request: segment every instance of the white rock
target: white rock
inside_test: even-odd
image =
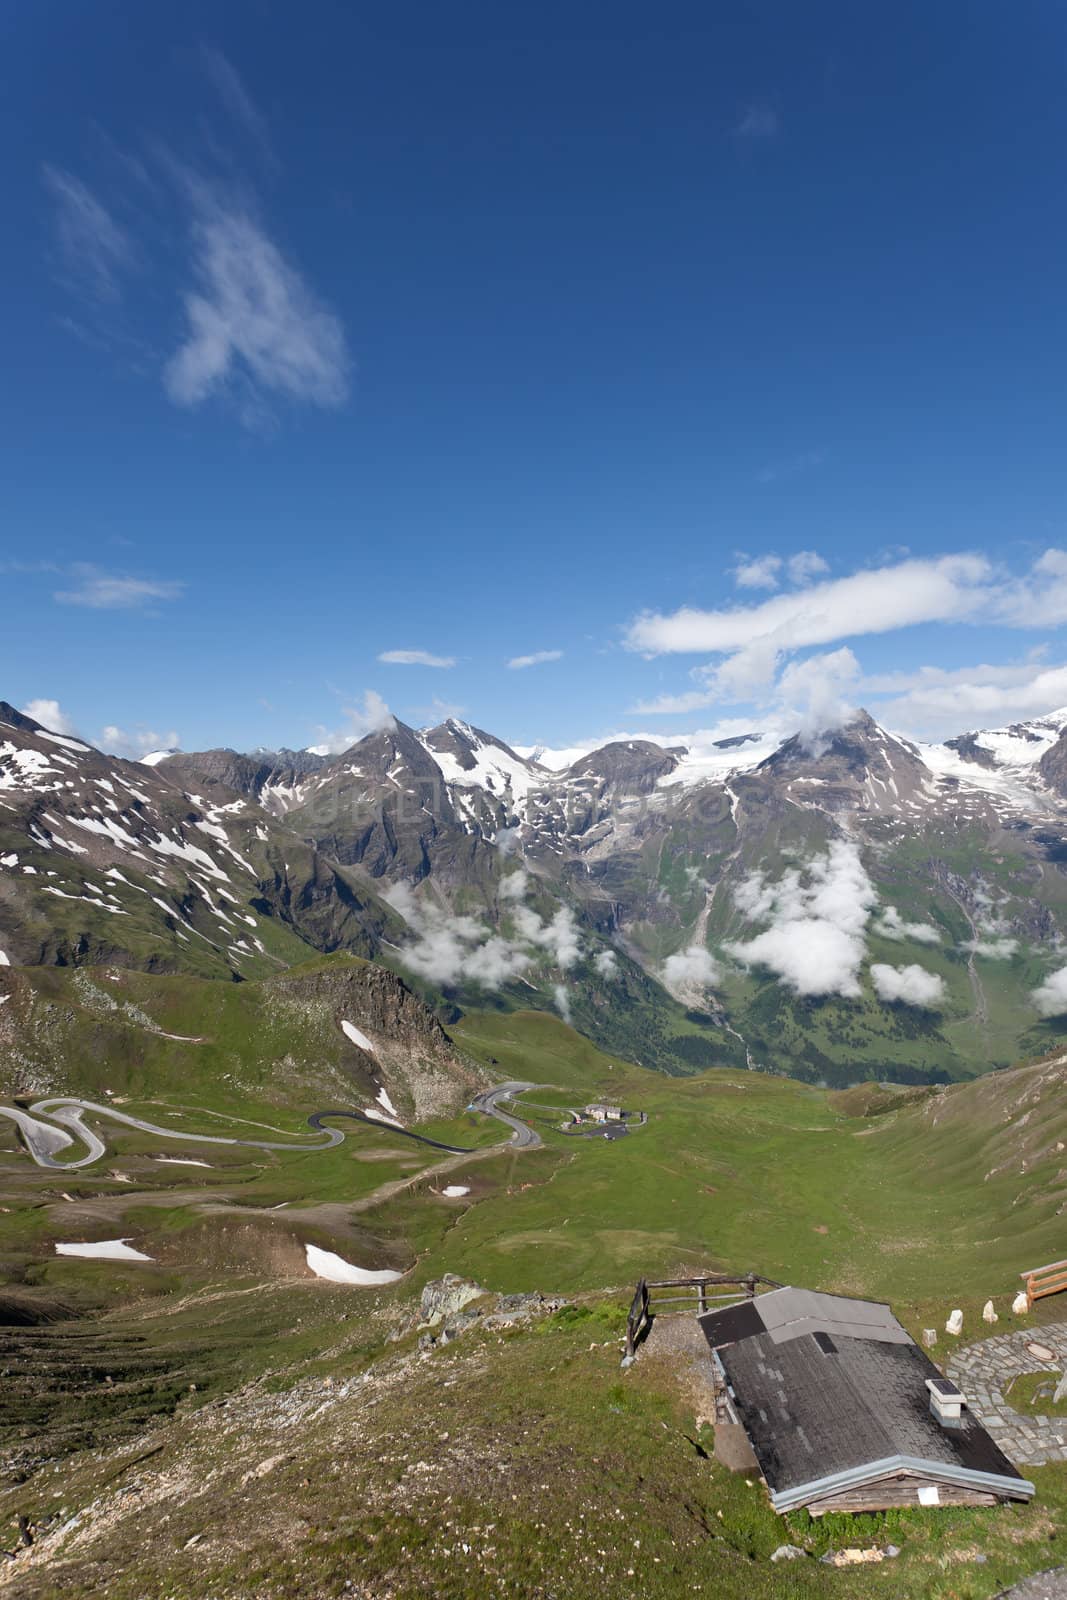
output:
[[[1016,1315],[1022,1315],[1027,1313],[1029,1309],[1027,1297],[1025,1291],[1020,1291],[1015,1297],[1012,1303],[1012,1312]]]
[[[986,1302],[982,1312],[983,1320],[988,1324],[995,1324],[999,1319],[994,1307],[993,1301],[991,1299]]]
[[[937,1342],[937,1334],[936,1329],[924,1329],[922,1335],[922,1343],[927,1348],[931,1348],[935,1346]]]
[[[946,1332],[953,1335],[958,1335],[962,1332],[963,1322],[963,1314],[961,1309],[957,1308],[952,1310],[950,1315],[946,1322],[945,1329]]]

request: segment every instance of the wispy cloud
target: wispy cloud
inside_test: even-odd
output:
[[[805,587],[817,577],[829,571],[828,563],[814,550],[801,550],[785,560],[773,552],[755,558],[741,554],[735,567],[730,570],[738,587],[772,589],[778,588],[784,573],[793,587]]]
[[[106,201],[73,173],[52,165],[43,167],[43,180],[52,199],[63,282],[93,303],[94,316],[64,323],[77,338],[135,362],[135,370],[161,375],[166,394],[176,405],[190,410],[214,399],[227,403],[245,426],[262,432],[275,426],[278,401],[334,409],[346,401],[351,366],[343,321],[314,290],[301,268],[274,235],[239,152],[252,146],[262,162],[276,165],[267,122],[233,63],[217,47],[204,45],[199,58],[203,72],[229,117],[232,149],[194,118],[189,125],[202,129],[191,156],[179,156],[160,140],[147,142],[150,168],[104,134],[109,188]],[[176,286],[185,327],[169,356],[157,351],[143,324],[150,307]],[[122,274],[135,264],[148,291],[140,304],[122,293]],[[137,238],[116,220],[117,215],[138,217]]]
[[[221,50],[205,43],[201,48],[201,58],[204,70],[229,115],[255,145],[262,156],[272,166],[277,164],[266,119],[260,111],[237,70]]]
[[[560,650],[543,650],[511,658],[506,664],[509,670],[521,670],[534,666],[555,661],[562,659],[564,652]]]
[[[140,725],[130,732],[114,725],[106,725],[97,742],[99,747],[109,753],[131,760],[138,760],[151,753],[163,750],[173,750],[180,747],[180,739],[177,731],[158,732]]]
[[[763,100],[748,105],[734,128],[735,135],[744,139],[760,140],[774,137],[779,129],[779,118],[773,107]]]
[[[1067,664],[1048,664],[1033,658],[1024,662],[997,665],[982,663],[951,669],[927,666],[910,673],[873,674],[863,679],[859,687],[866,699],[881,698],[880,717],[890,725],[935,734],[959,733],[963,728],[1001,725],[1067,707]]]
[[[791,556],[786,564],[791,582],[797,586],[803,586],[809,583],[815,578],[830,571],[829,565],[819,553],[813,550],[803,550]]]
[[[316,730],[317,743],[309,748],[320,754],[338,754],[368,735],[394,726],[395,719],[386,702],[375,690],[371,689],[364,692],[361,703],[343,706],[344,724],[339,728],[331,730],[321,725]]]
[[[195,407],[216,394],[231,398],[246,424],[261,427],[268,394],[327,408],[339,407],[347,397],[349,358],[341,319],[323,305],[255,219],[201,188],[191,231],[191,265],[196,287],[183,295],[187,326],[184,341],[165,367],[164,380],[168,396],[181,407]]]
[[[453,657],[436,655],[422,649],[396,649],[380,653],[377,658],[380,663],[394,665],[411,665],[445,669],[454,667],[457,660]]]
[[[778,586],[782,559],[776,555],[769,554],[756,558],[741,557],[737,565],[731,570],[737,587],[773,589]]]
[[[781,650],[826,644],[850,636],[881,633],[924,622],[965,620],[994,609],[1004,594],[991,563],[981,554],[962,554],[926,560],[905,561],[893,566],[865,571],[762,601],[759,605],[709,612],[687,606],[667,615],[647,613],[631,623],[626,640],[629,648],[653,654],[677,652],[732,652],[765,640]],[[1067,582],[1063,583],[1062,600],[1067,615]]]
[[[53,200],[55,229],[65,276],[72,288],[97,300],[114,302],[120,298],[120,275],[133,261],[133,248],[128,236],[109,211],[85,183],[69,172],[46,164],[42,171],[43,181]]]
[[[124,610],[144,609],[153,603],[178,600],[184,591],[184,584],[178,581],[139,578],[123,574],[109,573],[90,565],[80,564],[70,569],[75,587],[55,592],[54,599],[60,604],[81,606],[93,609]]]

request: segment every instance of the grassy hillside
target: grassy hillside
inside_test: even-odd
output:
[[[716,1467],[690,1378],[650,1361],[620,1373],[618,1333],[635,1278],[711,1268],[887,1299],[915,1332],[961,1305],[968,1337],[980,1336],[980,1305],[992,1295],[1006,1327],[1020,1268],[1065,1254],[1067,1067],[1057,1060],[942,1088],[823,1090],[787,1079],[730,1070],[675,1080],[603,1053],[556,1018],[532,1012],[469,1015],[454,1030],[457,1045],[493,1078],[533,1081],[525,1114],[545,1143],[528,1153],[500,1145],[501,1126],[466,1111],[411,1124],[475,1150],[451,1157],[402,1141],[391,1129],[350,1125],[343,1145],[324,1151],[188,1150],[210,1165],[184,1169],[157,1158],[187,1152],[131,1130],[107,1130],[109,1158],[68,1178],[33,1167],[9,1134],[0,1139],[0,1354],[17,1380],[0,1433],[0,1449],[21,1479],[0,1492],[0,1517],[60,1515],[95,1506],[54,1572],[46,1551],[19,1572],[19,1595],[106,1593],[115,1600],[336,1594],[481,1600],[487,1572],[501,1595],[711,1592],[729,1597],[841,1594],[841,1579],[815,1561],[779,1570],[766,1557],[785,1539],[820,1553],[829,1542],[891,1540],[905,1549],[897,1565],[850,1577],[849,1595],[992,1596],[1008,1579],[1056,1560],[1067,1472],[1046,1468],[1031,1510],[909,1515],[858,1527],[782,1525],[756,1488]],[[263,1070],[274,1047],[300,1061],[284,1010],[246,1014],[250,984],[220,1002],[214,1048],[246,1062],[244,1083],[217,1090],[202,1068],[163,1094],[154,1035],[144,1065],[129,1046],[126,1083],[152,1095],[158,1118],[233,1129],[235,1116],[292,1130],[325,1082]],[[422,1284],[449,1271],[470,1275],[492,1292],[543,1290],[576,1299],[587,1308],[516,1332],[474,1333],[424,1359],[414,1349],[412,1309]],[[647,1113],[648,1123],[618,1141],[562,1133],[562,1107],[599,1096]],[[327,1285],[307,1273],[307,1242],[405,1276],[383,1291]],[[56,1257],[56,1240],[125,1236],[155,1259],[142,1266]],[[117,1062],[77,1060],[78,1087],[99,1092]],[[156,1026],[164,1016],[148,991],[121,991]],[[110,1027],[142,1039],[146,1023],[108,1014]],[[177,996],[165,1018],[188,1025],[192,1000]],[[1031,1321],[1067,1316],[1067,1304],[1048,1301]],[[255,1048],[241,1029],[260,1024]]]

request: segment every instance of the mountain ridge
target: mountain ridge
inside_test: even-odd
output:
[[[240,977],[283,966],[315,949],[349,949],[402,970],[439,1006],[534,1004],[572,1016],[597,1042],[675,1071],[737,1060],[834,1083],[874,1075],[914,1082],[970,1075],[1046,1042],[1055,1030],[1055,973],[1045,971],[1067,933],[1067,739],[1056,714],[931,746],[901,738],[861,711],[832,731],[771,742],[759,728],[700,747],[616,738],[554,770],[458,717],[419,731],[396,720],[335,754],[218,750],[167,755],[147,768],[105,756],[12,712],[0,727],[0,861],[14,860],[0,876],[0,947],[16,960],[79,962],[113,958],[118,943],[99,934],[145,892],[166,927],[169,951],[130,951],[130,963]],[[12,879],[27,893],[79,900],[92,933],[35,946],[11,923]],[[821,939],[842,958],[820,973],[800,970],[796,946]],[[33,885],[32,877],[71,857],[89,871],[77,896],[68,880]],[[248,937],[216,916],[234,911],[211,886],[219,870],[231,895],[238,879]],[[121,821],[100,782],[125,785]],[[11,827],[16,792],[23,837],[13,849]],[[164,896],[134,875],[148,862]],[[128,791],[131,772],[143,775],[140,801]],[[205,937],[217,956],[185,949]],[[92,878],[117,868],[130,883]],[[66,775],[81,763],[87,785]]]

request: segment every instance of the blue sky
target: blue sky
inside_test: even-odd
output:
[[[245,0],[173,8],[41,2],[0,16],[9,89],[0,108],[0,170],[8,213],[0,271],[4,346],[0,694],[22,705],[54,699],[70,725],[125,752],[176,735],[186,747],[339,741],[390,709],[416,724],[453,710],[517,742],[563,744],[615,730],[678,733],[761,716],[822,720],[861,701],[902,729],[937,734],[1066,704],[1067,547],[1063,361],[1067,227],[1067,17],[1053,4],[896,5],[602,6],[360,8],[318,0],[299,13]],[[450,663],[381,661],[399,651]]]

